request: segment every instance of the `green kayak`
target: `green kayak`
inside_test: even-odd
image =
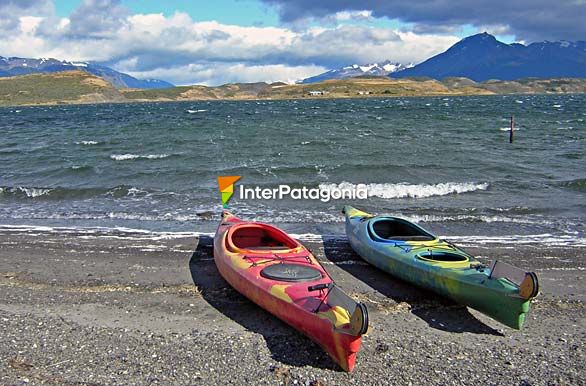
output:
[[[344,209],[346,220],[346,233],[353,249],[367,262],[392,275],[450,298],[455,301],[475,309],[514,329],[521,329],[530,308],[530,302],[537,294],[539,290],[537,277],[534,273],[525,271],[502,262],[494,262],[490,267],[483,264],[472,256],[450,243],[435,236],[414,223],[399,218],[387,216],[374,216],[347,205]]]

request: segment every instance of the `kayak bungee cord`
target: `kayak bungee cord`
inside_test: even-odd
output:
[[[310,264],[314,264],[311,260],[307,255],[299,256],[294,256],[284,257],[280,256],[276,253],[273,253],[273,257],[256,256],[244,255],[243,258],[251,262],[253,267],[275,261],[286,262],[294,261],[296,259],[302,259]],[[263,261],[258,261],[252,259],[258,259]]]

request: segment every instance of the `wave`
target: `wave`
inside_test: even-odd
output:
[[[18,197],[35,198],[48,195],[48,194],[55,189],[47,188],[23,187],[18,186],[16,187],[0,187],[0,196]]]
[[[80,236],[85,239],[98,238],[110,238],[134,240],[169,240],[182,238],[205,237],[214,237],[214,232],[198,232],[182,231],[168,232],[122,227],[59,227],[39,225],[24,225],[0,224],[0,233],[25,233],[30,235],[57,234]],[[440,238],[452,241],[463,247],[471,246],[496,245],[544,245],[558,247],[586,247],[586,238],[579,235],[563,235],[547,233],[541,234],[517,234],[493,236],[483,235],[461,235],[439,236]],[[347,236],[339,234],[290,233],[291,236],[303,242],[332,242],[347,243]]]
[[[473,246],[489,244],[522,245],[529,245],[533,244],[550,246],[565,246],[582,247],[586,246],[586,238],[578,236],[566,235],[555,235],[548,233],[542,234],[520,235],[478,236],[443,236],[441,237],[457,243],[458,245],[467,246]]]
[[[91,140],[85,140],[83,141],[82,141],[74,142],[79,145],[97,145],[99,142]]]
[[[121,185],[111,188],[84,188],[50,187],[27,187],[23,186],[7,187],[9,186],[0,187],[0,197],[19,199],[52,199],[56,200],[65,199],[83,199],[101,196],[110,196],[115,198],[128,197],[134,197],[143,196],[151,193],[131,186]]]
[[[414,184],[400,183],[396,184],[388,183],[377,184],[379,183],[363,184],[361,186],[366,186],[368,197],[377,197],[386,199],[401,198],[424,198],[436,196],[441,196],[453,194],[458,194],[488,189],[489,183],[476,183],[472,182],[464,183],[446,182],[448,183],[428,184]],[[343,182],[339,184],[320,184],[319,187],[324,190],[341,189],[354,189],[358,188],[360,184],[355,184],[347,182]]]
[[[151,154],[147,155],[127,154],[113,154],[109,156],[111,157],[110,158],[116,161],[122,161],[140,159],[161,159],[166,158],[170,156],[169,154]]]
[[[184,238],[189,238],[201,236],[213,237],[214,233],[192,232],[182,232],[180,231],[172,232],[150,231],[152,230],[123,227],[61,227],[57,226],[0,224],[0,232],[37,234],[41,233],[62,234],[68,234],[82,236],[83,238],[114,237],[120,239],[153,240],[158,240]]]
[[[578,191],[586,191],[586,179],[577,179],[573,180],[567,181],[561,183],[560,185],[563,187]]]
[[[428,214],[419,215],[413,214],[415,215],[398,216],[417,223],[444,223],[448,222],[465,223],[508,223],[532,225],[552,226],[555,223],[546,219],[530,217],[529,216],[517,217],[502,216],[474,215],[455,215],[451,216],[433,215],[426,215]],[[572,223],[567,222],[568,225],[576,225]]]

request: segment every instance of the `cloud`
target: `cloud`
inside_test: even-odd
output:
[[[428,0],[414,1],[392,0],[364,0],[359,2],[347,0],[329,1],[301,0],[260,0],[277,8],[282,20],[287,23],[294,23],[306,19],[322,19],[344,12],[351,12],[365,10],[371,11],[373,17],[395,19],[416,24],[430,31],[432,27],[448,28],[462,25],[487,26],[506,26],[506,33],[512,34],[518,38],[533,41],[546,39],[555,40],[583,40],[586,35],[586,25],[583,21],[586,16],[586,2],[582,0],[559,1],[554,3],[546,0],[481,0],[477,1],[461,0]]]
[[[0,32],[3,36],[15,30],[18,30],[20,25],[20,18],[28,16],[45,16],[51,14],[53,11],[53,3],[49,0],[0,0]]]
[[[128,10],[120,5],[120,0],[84,0],[72,13],[69,18],[70,22],[68,32],[74,36],[78,37],[103,38],[111,38],[113,33],[124,27],[126,22],[126,18],[129,14]]]
[[[270,83],[280,81],[289,83],[327,71],[324,67],[312,65],[302,66],[291,66],[282,64],[270,65],[253,65],[242,63],[232,63],[217,62],[209,63],[191,64],[180,66],[158,68],[150,71],[126,71],[131,75],[140,78],[172,79],[176,85],[180,85],[201,84],[211,86],[219,85],[229,83],[265,81]]]
[[[15,21],[16,29],[10,33],[10,39],[0,39],[0,56],[50,57],[76,61],[94,61],[140,77],[158,77],[180,85],[198,83],[212,85],[228,82],[257,81],[289,81],[315,75],[328,69],[355,63],[361,64],[389,59],[406,63],[421,61],[446,49],[459,39],[454,36],[407,32],[389,28],[377,28],[360,25],[330,25],[319,27],[313,26],[298,30],[287,27],[241,26],[224,24],[214,21],[194,21],[187,13],[177,12],[168,16],[161,14],[132,14],[116,0],[86,0],[66,18],[57,17],[50,9],[39,16],[22,16]],[[370,11],[358,10],[350,12],[343,11],[334,15],[339,21],[371,18]],[[24,8],[24,14],[33,12]]]

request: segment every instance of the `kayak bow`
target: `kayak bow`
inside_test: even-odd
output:
[[[368,329],[368,315],[365,305],[355,301],[339,289],[318,261],[305,247],[278,228],[263,223],[242,221],[229,212],[224,211],[214,239],[214,259],[221,276],[239,292],[266,310],[309,337],[323,348],[345,371],[351,371],[355,365],[356,356],[361,344],[361,337]]]
[[[524,271],[502,262],[495,262],[489,267],[454,245],[433,235],[419,226],[406,220],[389,216],[375,216],[346,205],[344,211],[346,218],[346,233],[353,249],[367,262],[396,277],[450,298],[455,301],[475,309],[514,329],[521,329],[529,311],[531,299],[535,297],[539,291],[538,280],[534,273]]]

